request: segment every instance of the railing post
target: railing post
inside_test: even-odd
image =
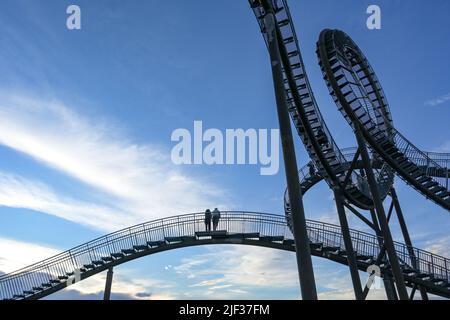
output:
[[[449,190],[449,174],[450,168],[446,168],[446,189]]]
[[[447,283],[450,279],[449,278],[448,269],[447,260],[448,259],[444,258],[444,262],[446,277],[446,278]]]

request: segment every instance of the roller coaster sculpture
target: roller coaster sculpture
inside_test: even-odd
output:
[[[294,174],[296,181],[292,185],[292,177],[287,176],[288,184],[284,199],[285,217],[252,212],[224,212],[219,226],[222,230],[215,232],[203,232],[203,214],[191,214],[157,220],[124,229],[97,239],[12,273],[0,276],[0,299],[28,300],[39,299],[65,288],[78,270],[81,280],[109,269],[104,297],[109,297],[113,267],[137,258],[167,250],[206,244],[247,244],[296,252],[303,299],[316,299],[317,295],[311,261],[311,255],[325,258],[349,266],[355,297],[361,300],[367,297],[370,288],[362,286],[358,271],[366,271],[369,266],[379,267],[388,299],[413,299],[417,290],[425,300],[429,293],[450,299],[450,260],[413,247],[403,213],[393,185],[395,176],[399,176],[424,196],[450,212],[449,172],[450,154],[427,153],[420,150],[395,129],[387,100],[375,72],[362,52],[347,34],[338,30],[323,30],[317,43],[317,54],[322,72],[331,96],[355,134],[358,147],[347,149],[339,148],[326,124],[315,99],[305,69],[296,33],[286,0],[249,0],[267,46],[271,60],[281,128],[284,109],[290,134],[289,115],[311,159],[310,163]],[[303,194],[323,179],[333,190],[340,226],[305,220],[301,203]],[[374,235],[350,229],[347,221],[346,210],[357,217],[373,230]],[[405,243],[393,242],[389,222],[395,211]],[[390,203],[386,212],[382,202],[389,197]],[[292,195],[298,196],[297,208],[291,200]],[[295,153],[291,152],[289,161],[295,161]]]
[[[445,209],[450,211],[449,173],[448,162],[449,156],[422,152],[394,128],[388,102],[375,72],[362,52],[349,36],[338,30],[323,30],[317,44],[317,53],[320,66],[330,92],[338,108],[355,133],[358,146],[350,161],[334,140],[321,114],[308,79],[287,1],[249,0],[267,45],[273,63],[279,59],[282,63],[285,100],[290,116],[311,159],[307,172],[302,169],[301,191],[305,192],[319,180],[325,180],[333,190],[343,235],[346,242],[346,251],[356,298],[363,299],[367,296],[367,287],[363,290],[358,276],[356,256],[348,232],[348,224],[345,212],[345,207],[352,212],[373,229],[375,233],[384,240],[379,244],[384,248],[383,257],[379,257],[378,262],[388,261],[392,272],[392,278],[384,277],[388,299],[408,299],[401,263],[398,259],[389,226],[389,220],[394,209],[397,214],[405,241],[408,247],[413,247],[393,184],[396,174],[426,197]],[[285,194],[285,211],[288,222],[292,222],[291,204],[287,190]],[[388,195],[393,199],[387,216],[382,203]],[[270,50],[270,41],[277,41],[278,50]],[[427,298],[426,290],[418,286],[423,299]],[[370,211],[369,219],[357,209]],[[410,257],[414,267],[414,262],[417,258],[411,250]],[[432,156],[446,160],[444,166]],[[275,21],[274,27],[267,15]]]

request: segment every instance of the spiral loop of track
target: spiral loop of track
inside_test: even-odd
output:
[[[326,29],[321,32],[317,47],[317,53],[322,71],[331,95],[342,114],[352,128],[361,132],[374,154],[385,162],[387,170],[386,172],[395,173],[427,198],[433,201],[445,209],[450,210],[449,169],[442,166],[429,155],[418,148],[401,134],[393,125],[391,116],[383,90],[377,77],[369,62],[355,42],[343,31]]]

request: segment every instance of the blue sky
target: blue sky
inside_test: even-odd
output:
[[[226,5],[212,1],[126,1],[2,0],[0,14],[0,185],[0,271],[7,272],[122,227],[166,216],[203,210],[208,207],[276,213],[282,214],[285,180],[282,166],[277,176],[259,176],[259,166],[175,166],[170,163],[171,133],[178,128],[192,129],[194,120],[202,120],[205,128],[278,128],[268,56],[255,19],[246,1],[228,1]],[[450,4],[447,0],[419,1],[363,1],[303,0],[290,3],[307,70],[320,107],[335,138],[342,147],[355,146],[354,137],[329,96],[317,63],[315,43],[322,28],[337,28],[345,31],[360,45],[376,71],[388,98],[396,127],[420,148],[430,151],[450,151],[448,124],[450,117],[450,79],[447,60],[450,53],[450,30],[447,26]],[[299,298],[294,255],[264,249],[220,246],[179,250],[152,256],[117,268],[113,290],[116,298]],[[449,256],[448,213],[429,202],[398,180],[396,185],[415,246]],[[318,259],[313,259],[321,298],[351,297],[351,285],[346,268]],[[330,190],[322,183],[309,192],[304,199],[307,218],[337,223]],[[53,297],[63,298],[97,298],[103,287],[102,274]],[[82,9],[82,30],[66,30],[66,7],[74,2]],[[382,9],[382,30],[371,31],[366,28],[366,7],[377,3]],[[304,149],[296,136],[297,157],[300,166],[309,161]],[[399,227],[393,223],[393,234],[399,240]],[[351,219],[352,228],[362,227],[355,219]]]

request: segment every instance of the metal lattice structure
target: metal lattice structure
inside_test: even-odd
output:
[[[278,40],[284,68],[283,75],[287,101],[290,115],[298,134],[315,166],[324,173],[324,179],[331,186],[339,183],[348,173],[341,168],[347,163],[347,159],[335,141],[322,115],[316,100],[308,78],[301,53],[299,43],[290,12],[286,0],[278,1],[274,10],[277,23]],[[346,184],[341,186],[343,191],[351,202],[363,209],[367,209],[373,205],[372,197],[370,193],[366,179],[357,172],[352,171]],[[249,0],[258,22],[265,41],[268,42],[268,35],[264,20],[269,5],[268,1]],[[387,166],[383,171],[377,172],[378,179],[383,180],[384,186],[382,193],[386,197],[393,182],[393,174]]]
[[[442,178],[446,178],[447,180],[450,175],[450,153],[442,153],[421,151],[425,155],[432,160],[426,165],[420,168],[424,171],[428,171],[428,173],[431,177]],[[299,173],[300,183],[302,194],[305,194],[318,183],[322,181],[325,174],[324,172],[315,167],[314,163],[312,161],[300,168]],[[341,151],[346,160],[341,167],[342,172],[347,172],[352,167],[352,162],[357,154],[359,148],[353,147],[341,149]],[[375,169],[381,169],[385,163],[380,158],[371,154],[372,164]],[[287,219],[290,219],[289,197],[286,188],[284,196],[284,206]],[[363,164],[361,160],[358,160],[354,165],[354,169],[363,169]],[[441,167],[437,168],[431,166],[436,163]],[[406,152],[403,149],[402,152]]]
[[[347,121],[354,131],[358,146],[354,154],[348,154],[337,146],[322,116],[308,80],[291,14],[286,0],[248,0],[256,17],[268,49],[272,65],[282,63],[282,74],[272,67],[278,108],[284,107],[289,110],[291,119],[311,159],[310,163],[299,171],[300,191],[295,193],[302,202],[302,194],[321,180],[325,180],[333,191],[342,232],[348,254],[347,258],[356,299],[364,299],[367,295],[367,287],[363,290],[357,270],[357,257],[347,220],[346,211],[353,213],[371,228],[379,238],[384,239],[378,243],[382,251],[376,261],[377,266],[387,261],[391,266],[392,278],[384,280],[388,299],[413,299],[416,288],[420,291],[422,298],[427,299],[427,290],[422,286],[416,286],[410,296],[406,289],[406,279],[402,272],[402,261],[396,251],[389,223],[394,211],[398,218],[403,237],[408,247],[413,248],[405,219],[393,183],[396,175],[445,209],[450,210],[450,202],[448,156],[422,152],[395,129],[386,96],[374,71],[357,45],[343,32],[335,30],[325,30],[321,33],[317,48],[320,66],[332,97]],[[293,184],[287,179],[288,185],[285,195],[285,211],[288,223],[295,234],[294,217],[302,213],[292,206]],[[413,262],[418,259],[412,249],[407,252]],[[388,197],[392,200],[388,210],[383,203]],[[282,82],[284,93],[277,90]],[[359,210],[369,211],[369,216]],[[303,276],[308,280],[312,274]],[[291,172],[286,172],[287,178]]]
[[[321,34],[318,44],[318,53],[321,67],[331,94],[344,117],[354,130],[360,130],[364,138],[373,150],[404,180],[425,196],[444,208],[450,211],[450,197],[449,172],[447,168],[441,166],[428,154],[418,148],[392,126],[392,122],[387,120],[390,116],[383,113],[382,106],[387,103],[380,83],[367,59],[359,48],[349,36],[340,30],[324,30]]]
[[[74,275],[75,270],[80,270],[82,280],[126,262],[159,252],[192,246],[215,244],[236,244],[251,245],[289,251],[295,251],[293,236],[283,216],[263,213],[243,212],[222,212],[219,224],[219,231],[205,232],[204,213],[195,213],[159,219],[127,228],[101,237],[24,268],[0,277],[0,299],[38,299],[66,288],[68,279]],[[407,285],[412,287],[417,284],[426,287],[430,292],[445,297],[450,297],[450,260],[416,248],[413,249],[417,257],[417,268],[413,268],[406,245],[395,242],[396,251],[402,262],[402,269],[407,280]],[[346,252],[340,226],[316,221],[307,221],[307,227],[312,255],[334,261],[346,265]],[[376,259],[380,252],[379,239],[374,235],[351,229],[351,235],[357,255],[359,269],[365,271]],[[390,264],[383,264],[381,268],[382,274],[388,276],[390,272]]]
[[[284,198],[285,216],[246,212],[223,212],[219,225],[220,231],[204,231],[204,213],[183,215],[151,221],[109,234],[22,269],[0,277],[0,299],[38,299],[63,289],[79,274],[80,281],[108,269],[108,275],[105,297],[110,295],[113,267],[138,258],[168,250],[192,246],[214,244],[244,244],[296,252],[302,296],[307,299],[317,299],[311,255],[348,265],[356,299],[366,299],[369,288],[362,286],[359,273],[374,265],[380,268],[388,299],[412,299],[418,289],[423,299],[428,299],[428,292],[450,299],[450,261],[446,258],[415,248],[412,244],[403,212],[393,184],[395,176],[399,176],[423,195],[450,212],[450,154],[423,152],[402,135],[394,126],[386,96],[373,69],[359,47],[343,31],[327,29],[321,32],[317,47],[319,63],[331,95],[338,108],[354,132],[358,148],[340,149],[327,126],[314,96],[305,68],[294,24],[286,0],[248,0],[268,49],[271,64],[288,186]],[[305,219],[301,196],[323,179],[332,188],[340,226]],[[312,161],[298,171],[289,120],[291,120]],[[372,230],[373,234],[350,229],[346,213],[354,214]],[[396,215],[405,244],[393,240],[389,221]]]

